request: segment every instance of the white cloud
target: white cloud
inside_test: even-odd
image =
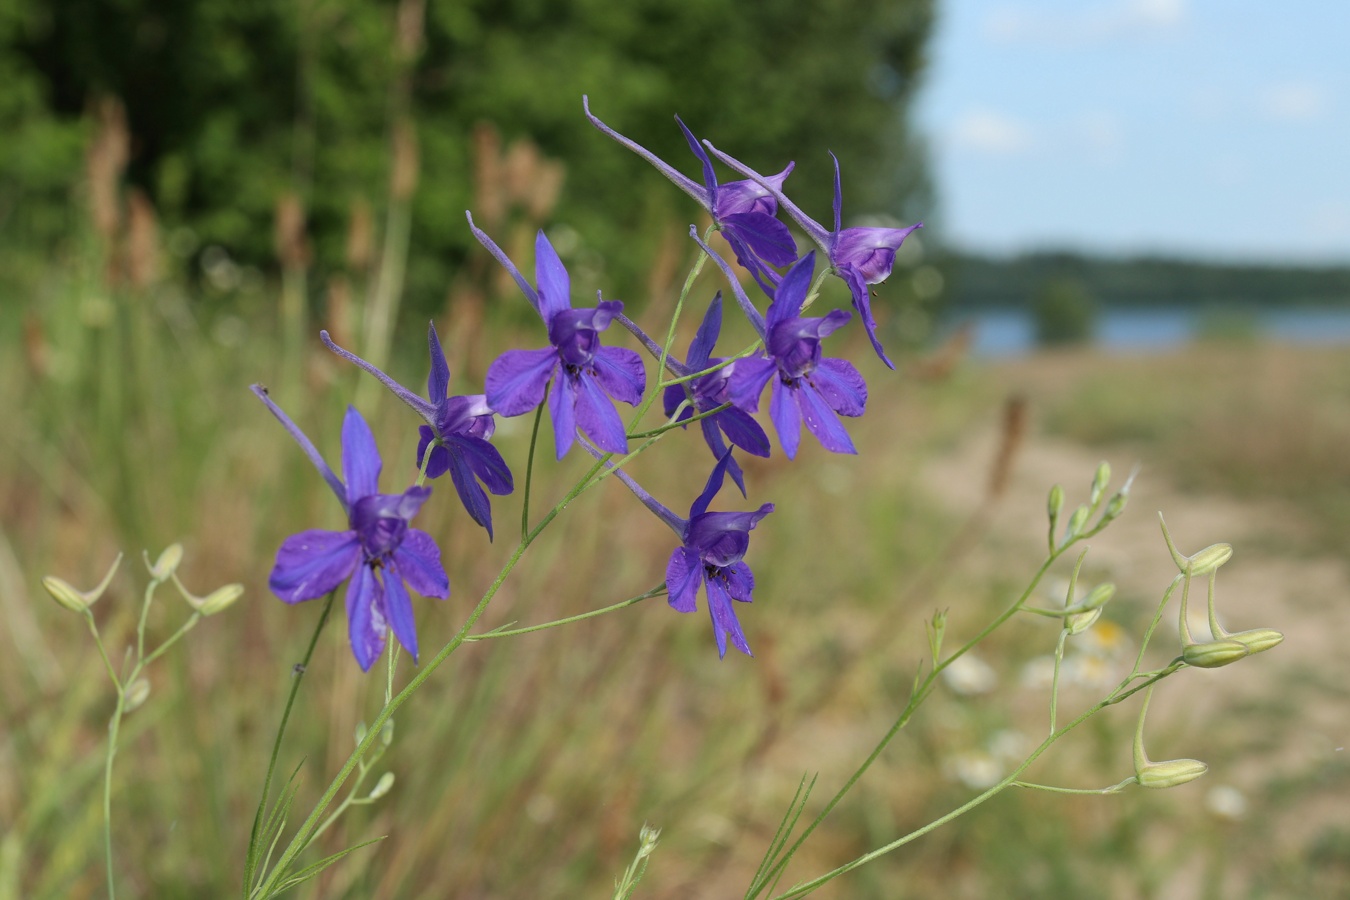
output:
[[[1052,9],[1045,6],[1008,6],[991,12],[985,19],[984,30],[989,39],[1003,43],[1027,43],[1068,47],[1079,47],[1123,39],[1152,38],[1174,33],[1185,24],[1187,16],[1187,0],[1108,0],[1104,2],[1076,4],[1067,9]]]
[[[1257,95],[1258,110],[1270,118],[1285,121],[1307,121],[1320,118],[1327,108],[1327,94],[1319,85],[1309,82],[1296,82],[1292,81],[1270,85]]]
[[[996,156],[1010,156],[1022,154],[1033,148],[1034,140],[1031,129],[1025,123],[1004,114],[989,110],[974,110],[961,115],[952,126],[950,136],[956,147],[985,155]]]

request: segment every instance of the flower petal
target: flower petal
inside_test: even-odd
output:
[[[556,313],[571,309],[570,286],[570,277],[556,251],[541,228],[537,233],[535,245],[536,267],[536,283],[538,287],[539,311],[545,321],[549,322]]]
[[[807,294],[814,274],[815,251],[811,251],[795,264],[784,276],[777,288],[774,298],[766,314],[766,326],[771,334],[777,324],[798,317]]]
[[[727,215],[721,219],[722,230],[735,234],[758,258],[771,265],[782,266],[792,265],[798,259],[796,245],[787,226],[773,216],[758,212],[751,211]]]
[[[753,656],[732,605],[731,599],[721,578],[713,576],[705,579],[710,613],[720,657],[725,657],[728,635],[733,646],[748,656]]]
[[[761,394],[765,386],[776,371],[776,365],[773,360],[763,358],[739,359],[731,365],[732,370],[728,384],[728,397],[735,407],[752,412],[758,411]]]
[[[278,550],[275,563],[269,578],[269,588],[284,602],[295,603],[321,596],[335,589],[352,574],[362,557],[358,535],[353,531],[306,530],[286,538]]]
[[[488,405],[499,414],[508,417],[520,415],[533,410],[543,401],[549,379],[553,376],[557,361],[557,350],[552,346],[536,350],[507,350],[490,365],[486,378],[486,394]]]
[[[686,388],[687,382],[679,384],[667,386],[664,390],[662,397],[664,414],[668,419],[687,398],[691,401],[684,408],[680,414],[679,421],[683,421],[691,417],[694,413],[694,404]]]
[[[447,471],[449,463],[449,456],[446,447],[441,445],[432,446],[430,457],[426,463],[425,473],[428,479],[434,479],[439,477]],[[415,459],[415,465],[421,470],[423,459],[428,447],[435,438],[435,433],[431,427],[424,425],[419,427],[420,438]]]
[[[695,371],[707,368],[719,336],[722,320],[722,296],[719,290],[711,302],[690,345],[685,364]]]
[[[795,459],[800,440],[801,415],[796,396],[799,392],[798,388],[785,386],[780,379],[773,382],[771,396],[770,417],[774,424],[785,454],[790,459]]]
[[[400,547],[391,553],[403,578],[412,589],[422,596],[443,599],[449,596],[450,588],[449,581],[442,564],[439,549],[430,535],[419,529],[410,528],[406,533]]]
[[[689,519],[691,523],[696,519],[704,514],[712,500],[720,490],[723,483],[726,470],[732,454],[731,450],[727,449],[719,458],[706,483],[703,491],[694,501],[691,506]]]
[[[413,658],[415,664],[418,660],[418,645],[415,620],[412,604],[402,577],[396,564],[385,565],[383,571],[384,601],[383,606],[389,625],[402,646]]]
[[[346,608],[349,624],[349,640],[354,656],[363,671],[368,671],[384,649],[387,625],[383,610],[383,589],[376,577],[371,566],[363,563],[359,566],[349,585],[346,597]]]
[[[752,180],[738,180],[719,185],[715,216],[720,220],[729,215],[753,211],[772,216],[776,214],[778,207],[778,202],[768,187]],[[785,180],[793,170],[795,164],[790,161],[783,171],[773,176],[768,176],[764,180],[768,185],[781,191]]]
[[[822,250],[828,251],[831,234],[825,228],[805,214],[801,209],[784,194],[781,188],[782,180],[786,172],[778,176],[765,177],[734,158],[724,153],[705,141],[712,154],[734,169],[767,189],[780,205]]]
[[[343,422],[342,435],[342,463],[347,489],[348,503],[353,506],[362,498],[377,492],[382,463],[372,432],[362,416],[354,407],[349,406]]]
[[[556,458],[560,461],[570,449],[575,438],[575,407],[577,400],[577,378],[560,370],[559,377],[555,378],[553,390],[549,397],[549,410],[554,431]]]
[[[859,271],[866,283],[876,284],[886,280],[890,275],[893,268],[896,252],[906,238],[917,229],[922,227],[922,222],[906,228],[862,227],[849,228],[838,232],[830,255],[831,263],[836,266],[851,265]]]
[[[693,612],[697,606],[697,590],[702,577],[703,569],[697,553],[684,546],[674,549],[669,559],[666,574],[666,585],[669,605],[674,609],[684,613]]]
[[[878,356],[888,368],[895,369],[894,364],[886,355],[876,334],[877,324],[871,309],[869,291],[861,272],[854,267],[845,265],[841,268],[836,267],[836,272],[849,286],[854,306],[858,311],[868,336]]]
[[[717,203],[718,187],[712,164],[706,152],[699,143],[697,139],[683,122],[677,114],[675,118],[691,150],[701,163],[705,187],[708,191],[708,201],[704,205],[709,212],[715,213]]]
[[[808,430],[815,435],[822,445],[831,452],[856,454],[856,450],[851,439],[838,418],[815,387],[808,383],[802,383],[799,389],[795,392]]]
[[[641,358],[636,352],[626,348],[614,347],[600,347],[592,360],[592,367],[601,387],[614,399],[636,406],[640,401],[646,385],[646,374]]]
[[[483,482],[488,491],[497,495],[510,494],[514,488],[512,473],[497,448],[485,440],[467,435],[460,435],[450,438],[451,444],[462,452],[474,475]]]
[[[575,410],[577,426],[601,449],[613,453],[626,453],[628,448],[626,432],[623,422],[610,400],[601,389],[596,378],[584,372],[576,378],[577,392]]]
[[[701,248],[723,272],[739,305],[754,329],[762,340],[766,334],[766,327],[764,318],[750,300],[741,286],[739,280],[727,262],[721,255],[714,252],[699,236],[697,226],[691,226],[690,235]]]
[[[726,578],[726,585],[729,595],[734,599],[741,602],[752,602],[752,594],[754,586],[754,577],[748,565],[742,561],[723,568],[720,573]]]
[[[711,417],[700,421],[705,441],[712,452],[715,459],[720,459],[729,452],[724,440],[722,434],[715,421],[717,417]],[[747,493],[741,468],[734,458],[729,458],[727,472],[745,498]]]
[[[464,507],[474,521],[486,529],[491,540],[493,535],[491,517],[491,508],[489,500],[475,478],[459,446],[451,448],[449,469],[453,483]]]
[[[812,373],[807,377],[807,381],[818,390],[829,406],[838,414],[852,417],[861,416],[864,412],[868,394],[866,383],[853,364],[846,360],[834,358],[822,358]]]
[[[770,454],[770,445],[768,436],[756,420],[743,410],[733,406],[710,418],[733,444],[752,455],[767,458]]]
[[[429,325],[428,340],[431,370],[428,379],[428,398],[434,404],[447,397],[449,390],[450,373],[447,360],[441,345],[433,321]]]

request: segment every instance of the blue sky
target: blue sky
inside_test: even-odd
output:
[[[997,254],[1054,246],[1119,254],[1150,252],[1228,260],[1350,263],[1350,0],[1295,0],[1286,4],[1245,0],[939,0],[939,20],[918,112],[930,144],[939,193],[939,213],[931,223],[955,246]]]

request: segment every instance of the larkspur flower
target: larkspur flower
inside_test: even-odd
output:
[[[326,330],[320,332],[321,340],[331,351],[373,375],[429,424],[419,427],[420,440],[417,449],[416,464],[420,468],[425,460],[427,477],[433,479],[449,472],[461,501],[473,520],[486,529],[491,540],[493,534],[490,501],[478,483],[480,479],[490,492],[499,496],[513,492],[513,476],[501,454],[489,441],[495,431],[494,413],[483,394],[449,396],[450,371],[433,323],[429,323],[428,342],[431,368],[428,380],[428,401],[401,385],[377,367],[334,343]]]
[[[771,446],[762,427],[744,410],[733,405],[699,421],[705,439],[715,458],[720,458],[728,451],[723,435],[734,445],[756,456],[769,457]],[[728,389],[733,364],[683,384],[666,387],[663,399],[665,414],[669,418],[687,398],[691,402],[680,414],[679,421],[691,418],[695,412],[706,412],[729,402]],[[720,332],[722,302],[720,291],[712,301],[689,348],[684,365],[690,373],[700,371],[724,362],[724,358],[711,356]],[[742,470],[734,458],[728,457],[727,471],[744,496],[746,492]]]
[[[846,360],[822,357],[821,340],[850,320],[852,314],[836,309],[824,317],[804,318],[799,315],[814,272],[814,251],[806,255],[782,278],[762,325],[756,326],[764,341],[766,357],[737,360],[732,364],[727,396],[736,406],[756,412],[764,386],[772,379],[770,415],[786,455],[792,460],[798,451],[802,421],[828,451],[839,453],[857,453],[854,445],[835,414],[853,417],[863,415],[867,397],[866,384],[854,366]],[[733,278],[732,286],[743,306],[750,304]]]
[[[362,670],[367,672],[383,650],[390,629],[416,662],[418,655],[416,627],[408,586],[423,596],[446,599],[450,588],[436,544],[429,535],[408,525],[432,491],[428,488],[412,487],[401,494],[379,494],[377,481],[383,464],[369,427],[356,409],[349,407],[342,426],[342,467],[346,482],[338,478],[306,436],[270,398],[262,385],[253,385],[253,391],[291,434],[334,492],[348,517],[348,531],[306,530],[287,538],[279,548],[268,586],[285,603],[297,603],[328,594],[350,578],[346,599],[351,649]]]
[[[589,110],[588,98],[583,96],[583,106],[586,116],[597,129],[651,163],[659,172],[703,207],[710,215],[733,249],[739,262],[760,281],[777,282],[779,275],[764,265],[789,266],[797,259],[795,242],[786,226],[776,218],[778,201],[768,188],[755,180],[742,180],[721,184],[717,180],[712,163],[702,145],[677,115],[676,120],[691,150],[702,164],[703,184],[690,179],[645,148],[609,127]],[[764,182],[781,192],[782,185],[794,167],[790,162],[782,172],[765,178]]]
[[[871,342],[879,358],[893,370],[895,365],[886,355],[876,334],[877,325],[871,309],[868,286],[885,281],[891,274],[896,252],[908,235],[922,226],[922,222],[906,228],[859,227],[845,229],[841,227],[842,194],[838,159],[831,154],[835,166],[834,229],[830,231],[808,216],[782,193],[781,186],[709,144],[709,149],[721,160],[765,188],[827,256],[834,272],[849,286],[854,306],[858,311]]]
[[[747,655],[753,656],[731,602],[752,602],[754,579],[751,569],[743,560],[749,545],[749,532],[775,508],[773,503],[764,503],[758,510],[747,512],[709,512],[708,507],[721,488],[733,452],[729,447],[716,464],[703,491],[693,502],[687,519],[678,516],[654,498],[624,471],[610,466],[613,471],[647,507],[672,529],[681,540],[681,545],[672,552],[667,565],[666,584],[669,605],[681,613],[696,611],[699,588],[704,588],[720,658],[725,658],[728,636],[732,645]],[[598,457],[598,452],[583,443],[587,450]]]
[[[557,458],[561,460],[573,444],[577,427],[607,452],[627,452],[626,428],[607,396],[634,406],[640,402],[646,383],[645,369],[638,354],[630,349],[601,346],[599,335],[624,308],[621,301],[599,301],[596,308],[573,309],[570,298],[570,277],[547,237],[540,230],[535,241],[537,290],[526,281],[507,255],[467,217],[475,237],[506,268],[547,326],[551,346],[538,350],[507,350],[490,365],[486,380],[487,404],[500,415],[510,417],[533,411],[544,399],[551,381],[553,386],[548,398]]]

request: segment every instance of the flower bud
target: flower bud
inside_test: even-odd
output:
[[[241,597],[244,591],[243,585],[238,583],[232,583],[219,588],[197,602],[192,604],[202,616],[210,616],[220,612],[229,607]]]
[[[1111,469],[1109,463],[1104,461],[1097,467],[1091,487],[1089,503],[1094,506],[1098,503],[1110,479]]]
[[[1267,628],[1258,628],[1235,633],[1226,634],[1226,639],[1241,643],[1247,647],[1251,654],[1259,653],[1280,644],[1284,637],[1281,632]]]
[[[42,582],[43,587],[56,602],[70,611],[80,613],[84,612],[93,601],[60,578],[48,575],[43,577]]]
[[[1190,666],[1202,668],[1217,668],[1230,664],[1248,656],[1252,652],[1248,646],[1236,640],[1230,639],[1187,644],[1183,646],[1182,658]]]
[[[1070,607],[1073,613],[1103,608],[1113,597],[1116,590],[1114,583],[1106,582],[1096,586],[1082,601]]]
[[[1227,543],[1217,543],[1200,551],[1189,558],[1190,575],[1196,576],[1209,573],[1217,569],[1229,560],[1234,552],[1231,545]]]
[[[391,789],[395,780],[395,775],[391,772],[385,772],[379,779],[368,795],[368,800],[376,800],[386,795]]]
[[[1080,612],[1067,615],[1064,620],[1064,627],[1070,636],[1077,635],[1085,631],[1094,625],[1102,614],[1101,606]]]
[[[385,748],[389,747],[392,743],[394,735],[394,720],[391,718],[386,721],[381,730],[380,740]]]
[[[167,581],[175,572],[183,557],[183,549],[180,543],[175,543],[168,546],[159,556],[154,565],[150,564],[148,554],[142,553],[151,577],[154,581],[161,582]]]
[[[1071,516],[1066,529],[1065,538],[1066,543],[1080,533],[1089,515],[1089,508],[1085,505],[1080,505]]]
[[[1143,787],[1153,789],[1163,789],[1177,786],[1195,780],[1207,772],[1207,765],[1199,760],[1191,759],[1177,759],[1146,764],[1136,775],[1139,784]]]
[[[134,711],[144,704],[150,693],[151,686],[147,678],[141,677],[132,682],[125,690],[124,696],[123,711],[127,713]]]
[[[1056,484],[1050,490],[1047,502],[1047,510],[1049,518],[1053,524],[1058,519],[1062,511],[1065,499],[1064,492],[1061,485]]]

